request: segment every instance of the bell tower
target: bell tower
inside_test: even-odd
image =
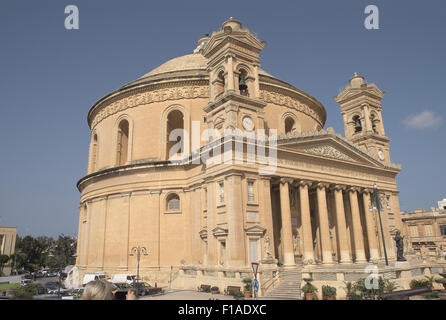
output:
[[[385,134],[382,118],[382,110],[381,101],[386,93],[382,91],[374,84],[367,84],[363,77],[355,73],[353,77],[349,80],[349,84],[338,96],[334,98],[340,105],[344,123],[345,137],[358,147],[362,147],[381,161],[390,162],[389,145],[390,140]]]
[[[208,61],[210,96],[209,103],[204,109],[209,129],[210,128],[219,130],[222,134],[225,129],[237,129],[251,131],[264,128],[264,108],[267,104],[260,99],[259,76],[258,70],[260,65],[259,54],[266,43],[258,40],[247,28],[243,28],[240,22],[235,20],[231,17],[228,21],[224,22],[220,31],[213,32],[202,53]]]

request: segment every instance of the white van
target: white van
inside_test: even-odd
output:
[[[136,275],[126,274],[114,274],[112,278],[112,283],[123,283],[132,284],[136,278]]]
[[[106,273],[104,272],[96,272],[98,273],[93,273],[85,274],[83,278],[82,286],[85,286],[88,282],[96,280],[105,279],[106,279]]]

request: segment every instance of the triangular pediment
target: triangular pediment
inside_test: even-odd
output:
[[[381,90],[374,85],[373,84],[371,85],[366,86],[368,87],[360,88],[349,88],[341,92],[335,99],[338,102],[344,101],[365,95],[370,96],[373,98],[380,100],[383,98],[384,94]]]
[[[255,225],[250,227],[245,227],[245,232],[250,235],[259,235],[259,236],[263,235],[266,230],[266,229],[262,227],[259,225]]]
[[[320,136],[312,136],[292,138],[292,137],[280,139],[278,142],[278,149],[284,151],[288,150],[292,152],[299,153],[321,157],[327,160],[337,160],[380,168],[387,167],[384,163],[376,159],[369,154],[344,140],[334,135],[322,135]]]
[[[221,227],[217,227],[213,229],[212,232],[215,237],[223,236],[227,236],[228,232],[228,230]]]
[[[249,33],[242,31],[228,34],[223,33],[212,37],[211,38],[204,49],[203,54],[205,57],[209,57],[215,50],[220,48],[229,43],[232,45],[243,47],[254,52],[258,53],[262,50],[266,43],[260,41]]]

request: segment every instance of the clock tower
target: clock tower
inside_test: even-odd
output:
[[[249,131],[264,129],[264,108],[267,104],[260,99],[259,76],[259,68],[260,64],[259,55],[266,43],[258,40],[247,28],[243,28],[240,22],[235,20],[231,17],[228,21],[224,22],[220,31],[214,32],[201,52],[208,61],[207,65],[209,74],[210,99],[208,105],[203,108],[206,113],[205,118],[209,128],[218,130],[223,135],[225,129],[237,129]]]
[[[348,139],[354,144],[366,150],[377,159],[386,162],[390,162],[389,145],[390,140],[385,134],[382,118],[382,110],[381,101],[386,93],[382,91],[374,84],[365,83],[364,77],[355,73],[353,77],[349,80],[349,84],[338,96],[334,98],[340,105],[344,122],[345,136]]]

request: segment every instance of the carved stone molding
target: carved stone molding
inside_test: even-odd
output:
[[[345,154],[341,152],[335,148],[329,145],[320,145],[318,146],[313,146],[306,148],[300,149],[297,151],[304,151],[302,152],[318,155],[320,155],[332,158],[349,161],[354,161],[354,159]]]
[[[307,105],[302,103],[296,99],[290,96],[268,90],[260,90],[260,99],[268,103],[273,103],[279,105],[290,107],[309,116],[318,122],[322,128],[323,124],[323,120],[321,116],[315,111]]]
[[[170,88],[162,88],[139,93],[135,93],[129,96],[118,99],[101,108],[99,108],[97,112],[93,112],[91,126],[92,129],[102,120],[118,112],[141,105],[170,100],[177,100],[185,98],[187,99],[202,98],[209,98],[209,87],[207,86],[189,85],[191,86],[184,85]]]

